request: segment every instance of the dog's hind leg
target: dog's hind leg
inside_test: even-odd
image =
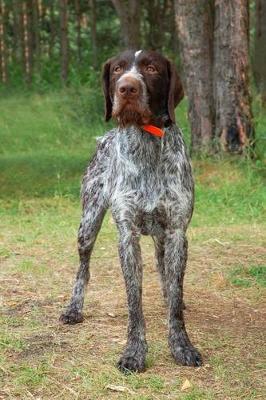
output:
[[[123,221],[118,224],[120,238],[119,243],[119,252],[126,288],[128,304],[128,335],[126,348],[118,363],[118,368],[124,373],[135,371],[139,372],[145,370],[145,359],[147,351],[147,345],[145,337],[145,323],[142,308],[142,267],[141,254],[139,240],[139,233],[134,228],[133,224],[129,222]]]
[[[106,211],[106,207],[101,195],[97,197],[94,192],[94,198],[92,198],[92,193],[86,197],[86,203],[84,208],[83,215],[80,225],[78,235],[78,247],[80,262],[80,266],[76,278],[70,303],[64,312],[60,317],[60,321],[65,324],[75,324],[83,321],[83,316],[82,312],[84,301],[85,290],[90,277],[89,266],[90,258],[97,235],[100,229]]]
[[[185,324],[183,314],[183,281],[187,258],[187,241],[184,230],[178,229],[171,229],[166,233],[165,250],[165,270],[167,275],[168,287],[169,322],[169,346],[175,361],[183,365],[200,366],[202,363],[202,359],[200,354],[193,346],[190,341],[185,328]]]

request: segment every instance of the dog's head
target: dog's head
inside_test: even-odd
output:
[[[121,126],[134,125],[140,126],[151,122],[161,127],[165,118],[171,122],[175,122],[175,116],[174,112],[175,108],[182,99],[184,94],[180,79],[173,64],[163,56],[154,51],[126,51],[118,56],[107,61],[104,66],[103,73],[103,84],[105,99],[105,117],[107,122],[113,116]]]

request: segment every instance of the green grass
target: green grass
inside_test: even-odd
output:
[[[39,94],[18,92],[17,94],[6,95],[1,98],[0,105],[1,145],[0,154],[20,153],[34,153],[37,151],[56,154],[56,152],[79,152],[84,146],[88,150],[94,137],[102,133],[102,125],[103,105],[101,97],[95,93],[92,89],[84,89],[79,92],[73,89],[69,89],[65,91],[60,91],[50,92],[46,94]],[[98,113],[96,108],[100,108]]]
[[[12,370],[17,376],[15,379],[15,383],[19,386],[25,386],[29,388],[43,384],[47,381],[47,372],[49,368],[45,363],[41,363],[38,365],[33,367],[27,365],[23,365],[18,368],[14,366]]]
[[[255,399],[263,398],[263,334],[262,300],[265,293],[265,265],[263,250],[265,246],[265,212],[266,196],[264,174],[266,115],[256,104],[255,113],[258,153],[257,159],[221,156],[192,159],[196,185],[196,201],[193,219],[189,231],[189,258],[185,289],[187,309],[186,315],[193,342],[203,351],[205,366],[196,370],[175,366],[168,350],[165,322],[167,312],[160,301],[158,279],[154,272],[153,247],[149,239],[142,240],[144,259],[144,309],[147,322],[149,348],[146,373],[122,376],[115,365],[124,345],[127,321],[124,288],[118,261],[116,230],[109,213],[105,219],[92,258],[90,293],[86,301],[84,324],[73,327],[60,327],[58,317],[63,306],[68,300],[77,265],[76,236],[81,211],[79,197],[82,174],[95,148],[96,137],[102,135],[111,126],[103,123],[103,101],[97,90],[84,88],[38,94],[26,93],[11,93],[0,99],[0,286],[0,398],[78,399],[100,400],[104,398],[145,400],[162,399],[193,400]],[[177,118],[189,145],[189,128],[186,113],[187,104],[184,100],[177,111]],[[182,385],[187,378],[192,386],[182,392]],[[120,387],[121,391],[112,390],[114,386]]]
[[[232,284],[236,286],[245,288],[250,287],[256,285],[264,287],[266,287],[266,265],[252,265],[254,266],[246,267],[242,266],[236,267],[231,270],[229,274],[229,279]]]
[[[71,89],[59,92],[52,92],[41,95],[35,94],[24,94],[10,95],[0,100],[0,165],[1,173],[0,177],[1,197],[8,200],[21,198],[65,196],[75,199],[79,196],[80,184],[83,172],[95,148],[97,136],[101,136],[110,126],[103,123],[103,113],[102,98],[94,89],[84,89],[77,90]],[[233,224],[237,222],[248,223],[265,217],[266,192],[264,188],[265,182],[263,175],[265,171],[263,159],[251,160],[238,157],[217,157],[219,158],[197,160],[193,162],[196,184],[196,211],[193,221],[194,226],[199,226],[203,223],[209,225],[220,223]],[[266,146],[265,139],[266,116],[261,109],[257,108],[256,120],[257,132],[258,154],[264,154]],[[177,111],[177,118],[185,136],[185,140],[189,145],[189,127],[186,112],[187,103],[183,101]]]
[[[91,156],[95,145],[95,138],[102,134],[101,118],[95,112],[91,105],[96,103],[91,98],[98,100],[88,91],[79,96],[74,92],[58,92],[42,95],[24,95],[20,93],[16,96],[8,96],[0,101],[0,164],[1,174],[0,178],[1,196],[9,198],[14,197],[51,196],[65,194],[77,197],[79,192],[80,181],[87,162]],[[90,116],[93,112],[95,116],[95,120]],[[86,105],[84,99],[88,99]],[[84,116],[79,118],[79,114]]]
[[[19,339],[14,338],[10,333],[3,333],[0,337],[0,349],[4,350],[3,351],[7,349],[12,349],[16,351],[17,351],[21,350],[24,346],[24,343]]]

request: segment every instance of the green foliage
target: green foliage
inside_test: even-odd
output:
[[[36,44],[32,45],[33,59],[33,72],[31,82],[26,82],[25,73],[25,62],[21,46],[23,34],[21,33],[21,41],[17,42],[15,28],[19,29],[18,25],[19,17],[22,13],[21,5],[13,7],[15,3],[8,0],[3,0],[6,12],[4,21],[5,37],[5,45],[10,55],[7,66],[8,74],[8,87],[29,88],[39,91],[44,91],[61,87],[60,74],[60,15],[58,2],[50,1],[42,1],[42,12],[38,17],[37,24],[32,26],[32,14],[35,3],[29,6],[27,23],[29,27],[28,35],[32,34],[33,42],[38,41],[40,52],[36,53]],[[117,53],[120,43],[120,27],[118,18],[111,2],[97,2],[96,12],[97,30],[97,60],[93,52],[91,30],[91,11],[88,0],[80,0],[76,2],[68,2],[67,7],[68,20],[67,25],[67,34],[69,57],[69,67],[67,84],[75,86],[88,83],[94,70],[100,70],[103,62],[108,58]],[[80,23],[80,40],[78,44],[78,19]],[[80,5],[79,16],[75,3]],[[0,81],[0,89],[5,87]]]
[[[20,2],[16,3],[9,0],[3,0],[5,15],[3,21],[5,50],[10,55],[7,60],[7,70],[8,80],[7,84],[2,84],[0,75],[0,89],[15,87],[26,90],[30,88],[39,92],[60,88],[62,84],[60,76],[61,64],[61,45],[60,8],[58,2],[50,1],[42,1],[43,6],[37,11],[35,2],[27,3],[29,8],[22,8]],[[119,52],[123,47],[120,21],[111,1],[95,1],[96,41],[93,45],[92,23],[93,15],[89,0],[77,0],[66,5],[67,15],[67,32],[66,36],[68,52],[67,62],[68,66],[68,73],[66,85],[75,87],[89,84],[94,73],[100,71],[102,65],[106,60]],[[154,5],[158,11],[163,12],[163,31],[160,31],[161,43],[150,43],[150,37],[154,29],[153,20],[148,19],[150,6],[144,2],[138,6],[141,8],[141,24],[140,35],[142,48],[155,48],[160,47],[163,52],[178,62],[180,57],[176,54],[176,45],[173,46],[173,31],[175,31],[172,1],[164,10],[164,3]],[[32,77],[26,76],[26,69],[25,54],[32,54]],[[20,26],[22,14],[26,17],[27,23],[24,27]],[[28,39],[22,40],[26,26]],[[21,31],[19,40],[17,40],[16,30]],[[38,16],[36,20],[31,19],[34,13]],[[26,49],[22,47],[26,44]]]
[[[254,122],[256,135],[255,140],[255,144],[256,148],[255,152],[256,162],[256,168],[266,176],[266,167],[265,163],[266,157],[266,112],[265,108],[262,103],[261,97],[254,92],[253,101]]]

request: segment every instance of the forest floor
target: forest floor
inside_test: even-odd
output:
[[[122,375],[116,368],[116,363],[124,347],[126,338],[127,310],[124,285],[118,259],[116,230],[110,214],[106,217],[91,260],[91,278],[85,304],[85,321],[75,326],[60,325],[58,319],[69,299],[78,261],[76,246],[76,233],[81,212],[78,198],[80,179],[89,154],[93,151],[95,139],[83,135],[86,130],[85,123],[76,132],[77,126],[65,113],[63,123],[51,102],[47,98],[34,96],[26,101],[10,98],[0,103],[0,123],[6,128],[1,133],[7,144],[0,157],[1,176],[0,226],[0,399],[92,399],[133,399],[137,400],[166,399],[198,400],[265,399],[265,356],[266,226],[265,212],[266,196],[262,173],[263,161],[252,161],[233,159],[206,159],[193,161],[196,184],[196,200],[195,211],[189,231],[189,256],[185,283],[186,323],[192,342],[203,354],[204,364],[201,368],[182,367],[175,364],[167,345],[167,312],[162,299],[158,276],[155,269],[153,244],[149,238],[141,239],[144,264],[144,309],[149,349],[146,372],[139,374]],[[15,103],[17,119],[12,119],[11,107]],[[55,140],[49,128],[63,134]],[[185,126],[185,113],[182,109],[181,121]]]

